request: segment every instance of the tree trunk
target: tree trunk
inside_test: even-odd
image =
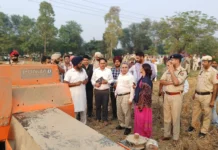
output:
[[[110,51],[110,55],[109,59],[112,59],[113,55],[113,50],[112,47]]]
[[[46,55],[46,42],[47,44],[46,40],[47,40],[45,36],[44,45],[44,55]]]
[[[113,51],[112,42],[110,45],[110,50],[109,59],[112,59],[113,55]]]

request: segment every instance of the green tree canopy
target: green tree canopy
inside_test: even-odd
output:
[[[108,25],[103,36],[104,36],[104,41],[106,45],[108,54],[109,59],[110,58],[112,58],[112,50],[116,48],[118,43],[118,39],[122,36],[122,26],[121,22],[119,18],[120,8],[118,7],[111,7],[109,13],[108,12],[105,16],[105,21]]]
[[[55,14],[53,10],[52,5],[49,3],[44,1],[40,3],[40,7],[39,11],[40,15],[37,20],[37,23],[38,31],[44,43],[44,53],[46,53],[46,51],[47,43],[53,39],[57,33],[57,30],[54,25],[55,20],[54,18]]]
[[[123,29],[123,35],[120,39],[120,40],[122,47],[131,53],[132,53],[134,49],[134,51],[140,51],[149,50],[149,48],[152,44],[152,41],[150,35],[151,31],[152,23],[150,19],[146,19],[142,22],[140,23],[135,23],[131,24],[128,28]]]
[[[202,40],[207,39],[213,39],[213,36],[217,29],[218,29],[218,25],[215,18],[202,13],[199,11],[188,11],[190,12],[186,12],[178,13],[174,16],[163,19],[159,22],[159,30],[157,31],[160,39],[164,44],[165,45],[165,49],[170,53],[175,52],[179,52],[184,50],[189,52],[192,53],[198,49],[200,50],[199,47]]]
[[[63,48],[65,51],[66,52],[70,52],[70,51],[75,53],[76,52],[80,51],[81,49],[82,44],[83,40],[82,39],[81,34],[83,30],[82,31],[81,24],[80,26],[77,22],[73,21],[68,21],[66,25],[62,25],[60,29],[59,30],[59,35],[60,39],[63,43]]]
[[[104,41],[100,40],[96,40],[94,39],[88,42],[83,44],[84,52],[87,54],[92,55],[96,52],[102,52],[100,53],[105,54],[106,50],[105,52],[105,48]]]

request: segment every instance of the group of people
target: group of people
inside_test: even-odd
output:
[[[152,111],[151,107],[152,101],[152,90],[153,86],[152,82],[157,76],[154,65],[149,61],[146,60],[143,52],[138,52],[135,54],[134,63],[129,70],[130,64],[128,61],[124,62],[120,56],[115,56],[113,59],[114,67],[110,68],[107,65],[107,61],[100,52],[96,52],[92,61],[90,57],[86,55],[82,57],[78,56],[72,57],[66,54],[63,58],[64,64],[60,63],[61,56],[58,54],[54,54],[50,57],[46,56],[42,57],[42,64],[55,64],[58,66],[60,75],[60,81],[66,83],[70,88],[75,109],[76,117],[85,124],[87,123],[87,117],[93,117],[93,97],[95,98],[95,102],[96,112],[95,111],[96,122],[104,127],[105,126],[109,125],[108,110],[109,99],[111,100],[112,108],[113,120],[118,120],[119,124],[116,128],[118,130],[124,130],[124,135],[130,134],[132,130],[132,107],[134,104],[134,132],[147,137],[151,137],[152,131]]]
[[[159,93],[164,93],[164,102],[163,106],[164,112],[164,135],[160,140],[169,140],[172,136],[175,145],[178,142],[180,133],[180,119],[181,111],[182,107],[183,93],[185,89],[185,82],[188,76],[187,70],[181,66],[182,61],[183,57],[179,54],[176,54],[169,57],[170,62],[166,63],[167,67],[167,71],[163,75],[160,80],[160,84],[164,87],[164,91]],[[217,125],[217,117],[216,108],[214,108],[216,105],[215,101],[217,96],[217,90],[218,78],[217,65],[215,66],[213,62],[213,58],[207,55],[202,57],[201,62],[202,66],[197,78],[197,82],[195,90],[193,94],[193,104],[192,108],[193,108],[191,125],[186,131],[190,133],[196,131],[200,118],[203,113],[202,127],[199,133],[199,138],[204,138],[207,134],[209,132],[209,128],[213,119]],[[213,117],[211,116],[213,112]]]
[[[93,117],[93,96],[95,99],[95,104],[96,110],[95,115],[97,123],[103,125],[103,127],[109,125],[108,111],[109,97],[111,99],[113,119],[117,119],[119,124],[116,128],[118,130],[124,130],[124,135],[130,134],[132,129],[132,109],[134,109],[134,133],[138,133],[142,136],[150,138],[152,135],[152,98],[153,82],[157,76],[154,63],[148,60],[143,52],[137,52],[132,59],[123,61],[121,56],[115,56],[113,59],[114,67],[111,68],[107,67],[107,61],[100,52],[96,52],[92,62],[90,57],[86,55],[82,57],[65,55],[63,58],[64,63],[62,65],[60,62],[61,55],[57,54],[53,54],[51,58],[46,56],[42,57],[42,64],[55,64],[58,66],[60,74],[60,81],[66,83],[70,88],[75,109],[76,116],[80,115],[80,121],[86,124],[87,122],[87,117]],[[163,111],[164,109],[164,135],[160,140],[168,140],[172,137],[175,144],[178,142],[180,134],[180,122],[183,98],[184,98],[184,93],[188,92],[188,80],[187,82],[188,73],[187,68],[182,67],[182,63],[185,61],[186,57],[183,57],[182,54],[173,54],[166,59],[166,70],[160,80],[160,87],[159,92],[164,98]],[[195,131],[201,114],[204,114],[202,125],[199,135],[200,138],[204,138],[208,132],[211,122],[218,125],[218,119],[215,108],[216,104],[218,77],[218,66],[211,56],[206,55],[201,58],[201,69],[198,75],[195,91],[193,94],[193,107],[192,121],[187,131],[191,132]],[[14,50],[10,55],[13,60],[16,53]],[[196,69],[196,64],[192,66]],[[193,58],[193,64],[195,61]]]

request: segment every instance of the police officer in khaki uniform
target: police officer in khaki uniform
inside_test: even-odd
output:
[[[198,59],[196,55],[196,53],[193,58],[193,68],[191,68],[195,71],[197,71],[199,64],[198,63]]]
[[[202,65],[203,67],[198,76],[196,90],[194,95],[193,96],[194,101],[193,102],[193,109],[191,126],[189,127],[188,132],[190,132],[194,131],[199,120],[201,114],[202,112],[204,116],[203,119],[202,127],[200,132],[199,135],[200,138],[204,138],[208,132],[211,123],[212,117],[212,109],[214,106],[217,93],[218,76],[218,72],[211,66],[212,62],[212,57],[210,56],[204,56],[202,59]]]
[[[178,144],[177,143],[179,139],[180,131],[180,116],[181,112],[183,95],[184,83],[187,77],[187,73],[184,68],[181,67],[181,63],[182,57],[180,54],[175,54],[171,56],[170,57],[170,63],[167,65],[168,69],[163,75],[161,78],[160,82],[164,87],[165,85],[164,105],[164,137],[161,138],[161,140],[169,140],[171,136],[171,132],[172,126],[173,124],[173,136],[174,144]]]

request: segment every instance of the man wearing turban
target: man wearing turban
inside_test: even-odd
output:
[[[114,92],[115,91],[116,83],[118,77],[120,73],[120,66],[122,61],[122,57],[120,56],[115,56],[113,59],[114,67],[112,68],[111,69],[113,76],[114,81],[111,85],[110,93],[112,108],[113,116],[112,120],[116,120],[117,118],[117,111],[116,100]]]
[[[10,55],[10,58],[9,63],[6,64],[16,65],[19,64],[24,64],[24,62],[23,61],[19,61],[19,52],[16,50],[12,50],[9,55]]]
[[[63,77],[65,73],[64,67],[61,62],[61,54],[59,53],[55,53],[51,55],[51,62],[52,64],[56,64],[58,67],[60,79],[61,82],[63,82]]]
[[[83,57],[74,57],[72,60],[73,68],[67,71],[64,78],[64,83],[67,83],[70,88],[70,90],[72,98],[74,105],[74,109],[76,116],[76,118],[78,118],[78,114],[80,114],[80,121],[85,124],[86,124],[87,119],[86,114],[87,101],[86,94],[86,85],[88,81],[88,77],[86,72],[82,67],[82,63]]]
[[[103,58],[103,56],[100,52],[96,52],[94,56],[93,63],[93,70],[97,69],[99,66],[99,59],[102,58]]]

